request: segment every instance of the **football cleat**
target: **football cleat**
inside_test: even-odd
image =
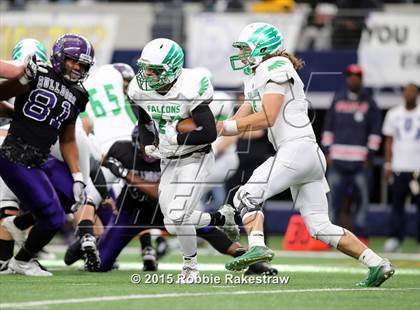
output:
[[[250,265],[248,268],[245,272],[244,274],[247,275],[260,275],[271,276],[275,276],[278,274],[278,270],[266,262],[260,262]]]
[[[14,257],[9,261],[8,268],[12,273],[25,275],[28,276],[52,276],[53,274],[49,272],[42,265],[41,266],[37,260],[33,259],[32,259],[28,262],[16,260]]]
[[[84,258],[83,257],[83,253],[81,250],[81,246],[80,239],[78,239],[72,243],[68,248],[66,251],[64,258],[64,261],[67,266],[71,265],[80,259]]]
[[[240,238],[240,231],[238,226],[236,223],[234,218],[235,214],[235,210],[231,205],[227,204],[225,204],[217,211],[225,217],[225,223],[221,228],[232,242],[238,242]]]
[[[80,239],[82,255],[84,259],[85,264],[84,262],[85,271],[87,271],[94,272],[99,271],[100,265],[100,259],[96,244],[96,238],[90,234],[86,234]]]
[[[15,241],[15,242],[18,247],[22,247],[24,242],[26,239],[26,231],[21,230],[14,224],[14,220],[17,216],[9,216],[5,218],[1,224],[10,234]]]
[[[8,268],[8,264],[10,260],[4,260],[6,261],[0,260],[0,275],[7,274],[12,274],[13,272]]]
[[[388,259],[383,259],[379,265],[374,267],[369,267],[369,271],[367,277],[362,281],[356,284],[356,286],[363,287],[379,287],[380,285],[391,277],[392,277],[395,272],[395,270],[392,265]]]
[[[193,284],[197,282],[199,275],[199,273],[197,263],[197,259],[195,256],[194,258],[188,259],[184,258],[184,264],[182,269],[181,274],[178,275],[177,284]]]
[[[146,247],[142,250],[143,267],[143,271],[157,271],[157,264],[156,251],[150,246]]]
[[[261,246],[253,246],[244,254],[240,256],[233,259],[225,264],[225,269],[232,271],[241,271],[251,265],[260,262],[268,262],[272,260],[274,256],[274,252],[267,247]]]

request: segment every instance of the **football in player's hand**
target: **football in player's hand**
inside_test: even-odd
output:
[[[188,118],[179,121],[176,127],[177,132],[182,133],[187,133],[192,131],[196,129],[197,127],[195,123],[192,118]]]

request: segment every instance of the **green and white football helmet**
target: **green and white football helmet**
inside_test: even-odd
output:
[[[157,90],[171,83],[178,78],[182,71],[184,60],[184,54],[182,48],[175,42],[169,39],[161,38],[153,40],[146,45],[143,50],[140,57],[137,62],[139,69],[136,76],[139,87],[143,90]]]
[[[284,50],[284,39],[281,33],[275,26],[265,23],[251,23],[244,28],[241,32],[238,39],[233,43],[233,47],[239,49],[239,54],[236,54],[230,57],[230,62],[233,70],[242,70],[247,75],[252,74],[252,69],[257,66],[262,62],[264,56],[271,55],[279,51]]]
[[[38,60],[43,62],[47,62],[48,56],[47,58],[47,53],[45,47],[42,43],[35,39],[29,38],[22,40],[18,42],[12,51],[12,59],[15,60],[23,62],[27,56],[31,54],[35,54]]]

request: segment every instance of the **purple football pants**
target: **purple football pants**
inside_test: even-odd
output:
[[[51,156],[46,163],[38,168],[29,168],[12,162],[4,158],[0,157],[0,175],[11,190],[15,193],[21,204],[36,217],[37,221],[49,230],[58,230],[63,226],[65,219],[65,211],[69,211],[71,206],[74,202],[72,187],[73,182],[72,177],[65,163],[61,162]]]

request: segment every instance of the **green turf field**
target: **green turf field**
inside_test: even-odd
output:
[[[0,308],[53,309],[212,309],[379,309],[420,309],[420,258],[415,243],[411,241],[404,246],[403,253],[390,257],[397,269],[396,274],[379,289],[357,289],[354,284],[365,276],[365,270],[358,262],[337,254],[333,251],[318,253],[278,252],[273,264],[280,270],[277,281],[259,278],[260,284],[238,284],[234,282],[241,280],[240,273],[228,273],[223,270],[223,263],[229,258],[207,254],[206,250],[200,251],[199,262],[203,274],[213,281],[209,284],[187,285],[164,283],[175,279],[181,261],[180,256],[174,253],[165,257],[160,264],[161,270],[156,275],[139,272],[141,265],[136,254],[136,248],[132,246],[120,258],[120,270],[102,274],[79,272],[76,267],[64,267],[61,258],[63,253],[58,253],[58,260],[43,262],[55,276],[46,278],[33,278],[15,275],[0,275]],[[278,237],[270,240],[271,247],[275,250],[280,250]],[[376,240],[371,243],[373,248],[380,248],[383,240]],[[137,281],[137,275],[141,277],[141,283],[132,284],[132,278]],[[153,283],[144,283],[148,280]]]

